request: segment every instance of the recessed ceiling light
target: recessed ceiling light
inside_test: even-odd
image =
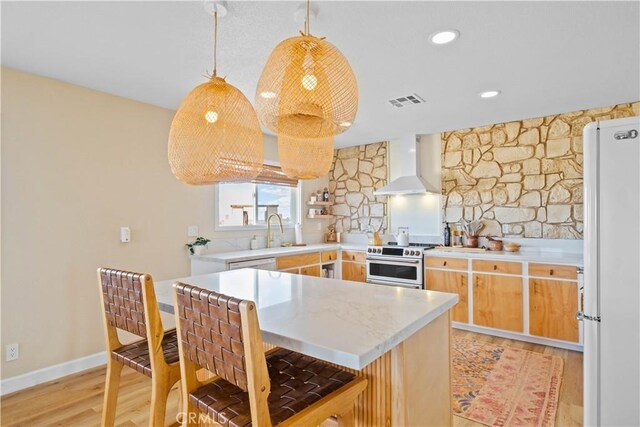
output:
[[[352,123],[348,121],[345,121],[338,124],[342,127],[348,127],[352,125]]]
[[[501,92],[498,90],[488,90],[490,91],[485,91],[480,93],[479,96],[482,98],[492,98],[498,96]]]
[[[447,30],[441,31],[435,33],[430,36],[430,41],[434,44],[439,45],[446,44],[452,42],[459,37],[460,33],[456,30]]]

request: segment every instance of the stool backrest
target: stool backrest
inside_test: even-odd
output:
[[[100,295],[103,307],[103,317],[106,335],[106,345],[109,352],[124,346],[119,339],[117,328],[147,339],[148,343],[152,371],[156,371],[158,364],[165,364],[162,343],[164,335],[164,330],[156,298],[153,279],[150,275],[107,268],[99,268],[97,272],[100,289]]]
[[[199,387],[202,383],[197,379],[196,372],[203,368],[246,391],[249,395],[253,425],[271,425],[267,402],[270,390],[270,384],[255,304],[251,301],[239,299],[179,282],[174,284],[175,294],[174,301],[182,370],[184,401],[188,401],[188,393]]]
[[[144,274],[130,272],[107,268],[102,268],[97,271],[100,278],[104,309],[108,325],[118,328],[146,339],[147,335],[145,313],[145,308],[142,283]]]

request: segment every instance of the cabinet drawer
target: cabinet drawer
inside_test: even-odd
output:
[[[315,265],[313,266],[309,266],[300,268],[300,274],[308,276],[311,276],[320,277],[320,267],[319,265]]]
[[[436,257],[426,257],[425,264],[426,262],[426,267],[437,268],[443,268],[459,270],[467,270],[468,266],[468,260],[463,258]]]
[[[291,256],[279,257],[276,260],[276,265],[278,270],[287,269],[294,267],[300,266],[320,263],[320,254],[317,252],[311,253]]]
[[[522,275],[522,264],[517,262],[494,261],[492,260],[472,260],[472,266],[474,271],[483,272],[500,273],[507,274]]]
[[[352,261],[357,262],[364,263],[366,258],[366,254],[364,252],[354,251],[342,251],[342,260],[347,261]]]
[[[575,266],[565,265],[542,264],[534,263],[530,263],[528,267],[528,272],[529,276],[533,276],[555,278],[562,279],[577,280],[577,270]]]
[[[323,263],[329,262],[337,260],[337,251],[328,251],[330,252],[325,252],[321,253],[321,258]]]

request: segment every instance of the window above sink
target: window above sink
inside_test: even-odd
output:
[[[266,221],[269,215],[276,213],[280,215],[284,226],[293,226],[298,221],[299,213],[299,191],[298,182],[285,176],[278,167],[265,165],[265,171],[252,182],[232,183],[221,183],[216,185],[215,198],[216,230],[231,230],[262,229],[266,228]]]

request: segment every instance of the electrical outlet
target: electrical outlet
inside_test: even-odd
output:
[[[10,361],[15,360],[19,358],[19,344],[15,343],[13,344],[8,344],[6,347],[6,361]]]
[[[199,233],[199,231],[198,226],[193,225],[189,225],[191,226],[188,226],[188,237],[198,237]]]
[[[318,231],[322,231],[322,225],[321,223],[317,223],[317,229]]]

